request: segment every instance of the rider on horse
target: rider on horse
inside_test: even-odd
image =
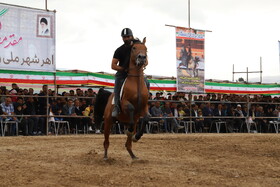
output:
[[[131,48],[134,42],[138,41],[140,40],[134,39],[133,35],[132,30],[128,28],[124,28],[121,33],[121,34],[124,44],[115,50],[112,61],[111,67],[112,69],[118,71],[115,75],[115,80],[114,93],[115,93],[114,97],[114,101],[115,105],[113,110],[112,113],[112,117],[116,118],[120,112],[120,105],[119,107],[120,99],[120,91],[123,83],[127,76],[127,72],[129,67],[129,63],[130,57]],[[146,81],[146,85],[147,83],[149,81]],[[149,87],[149,85],[146,86]]]

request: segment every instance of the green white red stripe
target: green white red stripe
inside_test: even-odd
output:
[[[112,88],[114,85],[114,76],[105,74],[95,73],[77,73],[58,71],[56,73],[48,72],[22,71],[8,70],[0,70],[0,84],[4,85],[8,85],[12,83],[16,83],[21,84],[21,87],[33,85],[33,86],[45,84],[53,85],[56,76],[56,84],[59,85],[78,85],[76,86],[88,85],[103,86]],[[205,81],[205,93],[211,93],[244,94],[259,94],[280,95],[280,85],[276,84],[249,84],[225,83]],[[176,91],[176,80],[167,80],[149,79],[150,85],[152,91]]]

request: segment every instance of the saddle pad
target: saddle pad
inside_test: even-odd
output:
[[[125,83],[127,79],[128,78],[126,78],[123,83],[121,87],[120,94],[120,102],[122,97],[123,91],[123,90]],[[112,103],[112,105],[115,104],[115,100],[113,96]]]

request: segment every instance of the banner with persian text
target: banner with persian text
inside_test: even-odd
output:
[[[47,71],[52,72],[56,70],[55,55],[55,12],[10,5],[0,3],[0,69],[39,71]]]
[[[179,27],[176,27],[176,57],[177,63],[176,61],[177,73],[177,92],[185,92],[204,93],[204,46],[205,32],[197,30]]]

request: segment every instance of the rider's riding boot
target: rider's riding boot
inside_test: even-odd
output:
[[[112,117],[115,118],[117,117],[120,112],[120,110],[118,104],[115,104],[115,105],[112,112]]]

